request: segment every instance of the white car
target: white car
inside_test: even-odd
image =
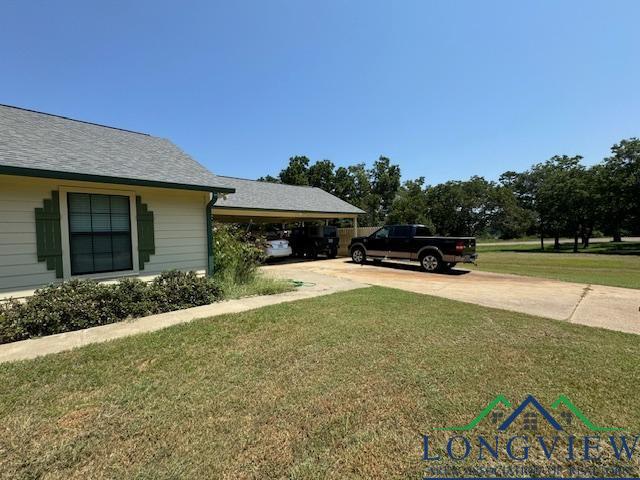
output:
[[[278,258],[287,257],[292,255],[292,249],[289,244],[288,240],[284,239],[276,239],[272,240],[267,240],[267,246],[265,252],[267,258]]]

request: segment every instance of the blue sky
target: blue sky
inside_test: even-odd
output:
[[[556,154],[582,154],[588,164],[598,162],[619,139],[640,135],[640,1],[417,1],[293,0],[203,2],[121,1],[36,2],[3,1],[0,49],[0,102],[168,137],[217,174],[252,178],[279,171],[292,155],[307,155],[313,160],[328,158],[340,165],[374,161],[381,154],[400,164],[404,179],[425,176],[430,184],[479,174],[494,180],[505,169],[522,169]]]

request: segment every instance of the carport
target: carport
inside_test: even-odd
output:
[[[317,187],[288,185],[222,176],[217,176],[224,185],[236,190],[234,194],[220,195],[213,209],[213,217],[216,221],[232,223],[286,223],[346,219],[351,220],[353,227],[357,231],[357,216],[366,212]]]

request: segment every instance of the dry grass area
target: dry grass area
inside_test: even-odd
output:
[[[422,459],[422,433],[441,441],[448,435],[435,428],[469,422],[497,393],[518,401],[531,393],[547,405],[564,393],[593,420],[604,425],[624,426],[640,431],[640,410],[636,402],[640,377],[640,342],[637,336],[590,328],[384,288],[372,287],[198,322],[26,362],[0,365],[0,478],[138,478],[142,479],[201,478],[319,479],[324,478],[421,478],[427,465]],[[484,422],[479,429],[492,436],[496,427]],[[636,476],[640,471],[637,460],[633,462]]]
[[[222,281],[221,284],[224,299],[234,299],[252,296],[271,295],[287,292],[296,289],[292,282],[293,281],[267,277],[259,273],[251,281],[241,284],[234,282],[228,282]]]

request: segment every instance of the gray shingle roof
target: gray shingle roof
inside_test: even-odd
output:
[[[19,174],[56,178],[72,178],[128,184],[143,184],[209,191],[236,192],[220,198],[216,205],[233,208],[332,213],[360,214],[364,211],[318,188],[268,183],[215,175],[168,140],[149,135],[0,104],[0,173]]]
[[[360,214],[366,212],[319,188],[304,186],[296,186],[220,176],[220,180],[229,186],[236,189],[236,193],[230,194],[219,198],[215,206],[222,207],[252,209],[310,212]]]
[[[51,176],[55,178],[75,178],[102,181],[123,180],[117,183],[153,184],[200,190],[222,190],[230,188],[224,182],[168,140],[149,135],[90,123],[4,105],[0,105],[0,173],[31,173],[35,176]]]

